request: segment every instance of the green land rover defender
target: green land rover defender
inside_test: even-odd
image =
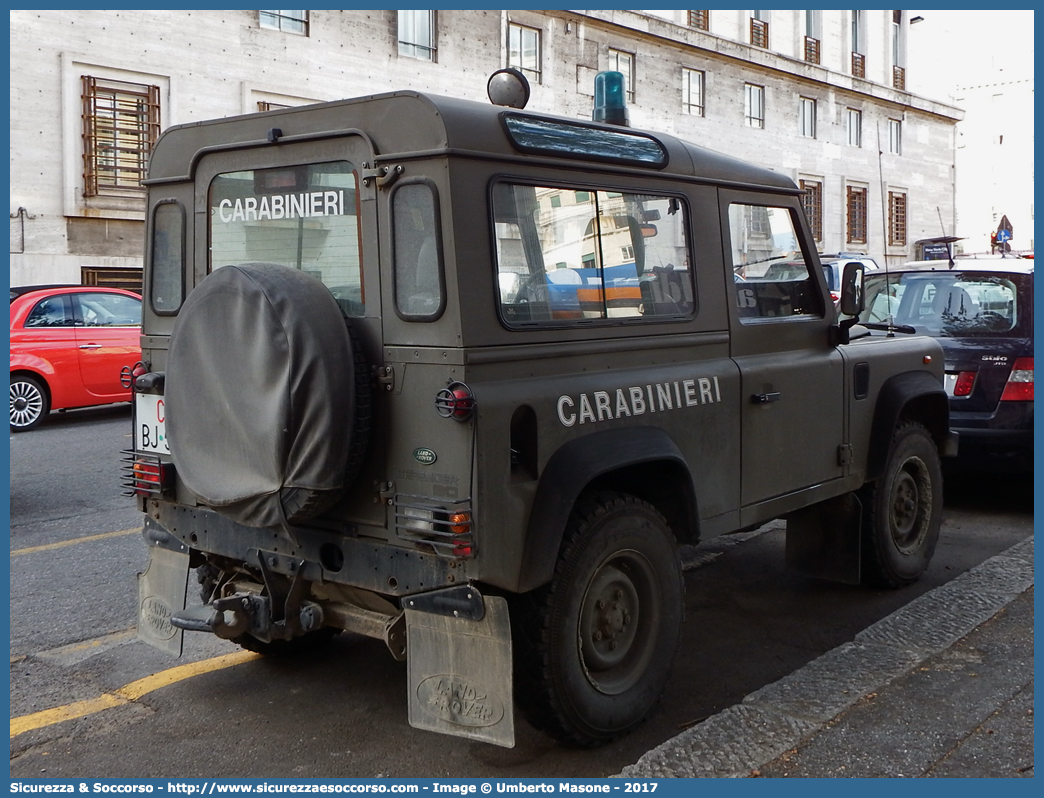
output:
[[[899,587],[919,579],[936,547],[943,503],[939,454],[955,454],[938,343],[911,335],[868,336],[853,318],[861,306],[860,266],[847,266],[839,314],[828,290],[795,184],[782,175],[664,135],[603,121],[588,122],[525,111],[518,74],[504,69],[489,84],[499,106],[406,91],[175,126],[163,133],[150,160],[141,363],[125,378],[134,385],[134,445],[125,454],[125,483],[143,511],[151,562],[139,579],[139,636],[178,656],[184,630],[207,631],[264,654],[313,646],[344,630],[385,640],[392,657],[407,661],[409,722],[415,727],[512,746],[516,708],[541,729],[577,744],[595,746],[627,732],[652,712],[679,642],[684,586],[677,547],[785,517],[787,566],[812,577]],[[189,569],[196,570],[203,602],[187,601]]]

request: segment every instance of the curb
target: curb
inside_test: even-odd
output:
[[[746,696],[743,700],[653,749],[617,775],[626,778],[699,777],[725,778],[744,777],[801,743],[870,693],[880,689],[931,657],[947,649],[997,613],[1034,584],[1034,544],[1031,536],[947,583],[923,595],[857,634],[854,640],[828,652],[793,673]]]

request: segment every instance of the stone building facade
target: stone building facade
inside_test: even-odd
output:
[[[140,277],[145,202],[137,180],[145,166],[149,141],[167,125],[401,89],[412,89],[484,101],[487,76],[499,67],[519,66],[531,80],[529,109],[590,119],[595,73],[612,68],[627,75],[631,126],[663,131],[785,173],[808,189],[807,208],[822,251],[856,250],[896,264],[912,258],[916,239],[954,231],[954,125],[962,117],[958,108],[911,93],[917,75],[905,75],[905,11],[366,11],[147,11],[11,11],[11,284],[77,282],[133,285]]]

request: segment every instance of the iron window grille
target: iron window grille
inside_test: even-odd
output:
[[[809,63],[820,64],[820,41],[810,36],[804,36],[804,60]]]
[[[860,243],[865,244],[867,240],[867,189],[863,187],[847,186],[847,205],[848,239],[849,243]]]
[[[898,90],[905,91],[906,87],[905,74],[905,68],[898,66],[893,66],[893,87]]]
[[[905,246],[907,242],[907,200],[905,192],[894,192],[890,191],[888,195],[889,201],[889,246]]]
[[[437,52],[436,41],[436,24],[435,11],[431,10],[409,11],[398,10],[398,54],[422,60],[435,61]]]
[[[705,112],[704,99],[704,87],[705,73],[697,70],[683,69],[683,108],[686,113],[692,115],[703,116]]]
[[[259,25],[263,28],[278,30],[289,33],[308,36],[308,10],[259,10]]]
[[[865,78],[865,55],[853,51],[852,56],[852,74],[854,77]]]
[[[803,191],[802,203],[814,240],[818,242],[822,241],[822,183],[818,181],[807,180],[801,179],[800,186]]]
[[[141,194],[144,190],[140,182],[146,175],[148,158],[160,132],[160,89],[158,86],[86,76],[82,76],[83,159],[84,163],[84,196]]]
[[[769,22],[751,17],[750,22],[750,43],[754,46],[766,49],[769,47]]]
[[[518,69],[532,82],[539,84],[541,80],[541,31],[512,23],[509,26],[509,47],[508,66]]]
[[[688,26],[705,31],[709,31],[709,10],[688,10]]]

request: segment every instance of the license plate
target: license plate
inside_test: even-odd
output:
[[[946,373],[944,376],[944,388],[947,395],[953,398],[956,383],[958,378],[958,373]]]
[[[152,394],[135,394],[135,450],[164,454],[170,454],[165,428],[165,409],[163,396]]]

